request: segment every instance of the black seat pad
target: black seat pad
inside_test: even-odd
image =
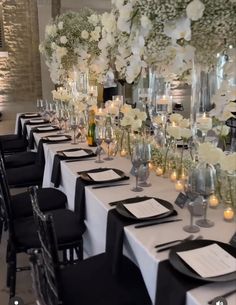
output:
[[[0,135],[0,141],[9,141],[16,140],[20,138],[19,135],[15,134],[8,134],[4,135]]]
[[[28,145],[28,141],[24,138],[19,138],[19,137],[13,140],[3,141],[2,142],[2,147],[4,152],[7,153],[17,152],[24,151],[26,150]]]
[[[51,188],[41,188],[37,190],[38,200],[40,210],[45,211],[60,209],[65,209],[66,205],[67,199],[66,195],[64,193],[57,189]],[[13,217],[14,219],[24,217],[32,216],[33,212],[30,197],[28,192],[25,192],[11,196],[12,211]]]
[[[39,165],[33,164],[34,165],[30,165],[17,168],[11,168],[6,170],[6,171],[8,182],[10,186],[21,187],[33,185],[38,184],[38,182],[42,182],[43,178],[44,168],[40,167]]]
[[[4,159],[5,163],[5,167],[6,169],[10,168],[23,167],[21,166],[31,165],[35,163],[37,153],[33,152],[21,152],[19,153],[5,156]]]
[[[108,259],[107,254],[103,253],[79,262],[75,265],[67,266],[60,271],[60,277],[62,284],[62,297],[64,305],[112,305],[147,305],[151,304],[140,270],[127,258],[123,256],[122,268],[121,268],[119,277],[112,276]]]
[[[54,211],[50,211],[50,214],[52,214],[54,222],[55,230],[59,248],[60,248],[60,245],[71,243],[80,240],[85,230],[85,225],[79,225],[78,215],[69,210],[59,209]],[[17,245],[25,249],[36,248],[40,248],[40,243],[39,241],[35,223],[33,217],[29,217],[25,218],[22,218],[14,221],[14,227]]]

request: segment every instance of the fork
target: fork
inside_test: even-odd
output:
[[[157,252],[162,252],[170,249],[176,246],[176,244],[172,245],[165,247],[162,248],[157,250]],[[183,242],[188,241],[193,239],[193,236],[191,235],[190,234],[189,239],[187,239],[187,238],[179,243],[180,244]],[[198,240],[203,238],[203,236],[199,235],[199,236],[194,239],[194,240]],[[190,237],[191,236],[191,239]]]
[[[236,289],[234,289],[226,293],[219,296],[215,297],[207,302],[209,303],[207,304],[212,304],[215,299],[218,298],[226,298],[230,296],[235,293],[236,293]]]
[[[173,243],[175,243],[180,242],[180,243],[193,239],[194,235],[192,235],[194,234],[190,235],[187,237],[183,239],[179,239],[167,242],[161,244],[155,245],[155,248],[157,248],[169,245]]]

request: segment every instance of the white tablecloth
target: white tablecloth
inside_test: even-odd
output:
[[[113,201],[120,200],[141,195],[153,196],[167,200],[173,204],[178,194],[174,189],[174,185],[168,179],[157,177],[152,172],[150,178],[152,186],[144,189],[142,193],[135,193],[130,190],[135,183],[134,178],[130,176],[129,184],[121,187],[94,189],[90,186],[85,187],[86,201],[86,222],[87,230],[84,235],[84,248],[87,256],[89,256],[104,252],[105,248],[106,224],[108,210],[111,209],[108,203]],[[125,227],[124,251],[139,267],[153,303],[155,299],[156,279],[159,262],[168,258],[168,251],[157,254],[153,245],[175,239],[184,238],[189,235],[182,230],[183,226],[189,223],[190,218],[188,212],[184,209],[180,209],[175,204],[175,208],[178,212],[178,218],[182,218],[184,221],[159,225],[140,229],[136,229],[133,225]],[[61,162],[61,171],[62,175],[60,189],[64,191],[68,198],[68,205],[71,210],[74,210],[75,185],[78,171],[86,170],[98,167],[98,165],[92,160],[74,162],[68,163],[64,161]],[[215,221],[215,226],[211,228],[201,228],[200,233],[205,239],[217,240],[228,243],[235,230],[235,223],[228,223],[223,220],[223,207],[216,209],[209,209],[208,213],[208,217]],[[228,291],[235,287],[236,282],[227,282],[229,283],[208,284],[187,292],[186,305],[204,305],[212,298]],[[76,147],[87,147],[82,142],[77,146],[73,146],[69,143],[44,145],[45,157],[46,161],[44,174],[43,187],[53,186],[50,181],[54,155],[58,150]],[[131,165],[130,161],[127,158],[116,157],[115,159],[99,165],[99,167],[109,167],[117,168],[123,170],[128,176]],[[236,296],[227,297],[228,305],[235,305]],[[34,133],[37,144],[41,137],[47,135],[47,133],[40,134]]]

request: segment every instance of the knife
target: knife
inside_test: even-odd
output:
[[[118,186],[129,185],[129,183],[124,183],[120,184],[112,184],[104,185],[96,186],[92,187],[92,189],[96,189],[105,188],[114,187]]]
[[[157,250],[157,252],[162,252],[170,249],[180,244],[178,243],[176,243],[176,244],[165,247],[162,248]],[[198,240],[203,238],[201,235],[197,237],[193,240]]]
[[[143,223],[136,225],[135,224],[135,228],[141,228],[155,225],[167,223],[182,221],[182,219],[176,219],[162,220],[158,219],[158,220],[151,221]]]
[[[65,160],[66,163],[75,162],[79,161],[83,161],[96,160],[96,158],[86,157],[88,158],[81,158],[75,159]]]

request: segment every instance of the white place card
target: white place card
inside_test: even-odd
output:
[[[86,156],[89,154],[85,151],[83,150],[79,150],[77,151],[69,151],[71,152],[67,151],[68,152],[64,151],[63,154],[67,157],[81,157]]]
[[[38,127],[37,130],[40,131],[48,131],[56,129],[52,126],[47,126],[45,127]]]
[[[213,244],[203,247],[192,250],[177,252],[178,255],[194,270],[199,274],[202,278],[215,277],[231,273],[236,271],[236,258],[235,258],[217,244],[213,242]]]
[[[46,122],[42,119],[34,119],[30,120],[30,123],[42,123]]]
[[[27,113],[23,115],[26,117],[37,117],[38,115],[38,113]]]
[[[121,178],[120,177],[116,172],[111,169],[110,170],[106,170],[101,172],[92,173],[88,173],[89,176],[95,181],[108,181],[113,180]]]
[[[160,215],[162,214],[171,211],[156,201],[156,200],[152,198],[147,200],[135,203],[129,204],[124,204],[125,208],[131,213],[138,218],[139,218],[151,217]]]
[[[69,139],[65,136],[51,137],[50,136],[46,138],[50,141],[58,141],[67,140]]]

